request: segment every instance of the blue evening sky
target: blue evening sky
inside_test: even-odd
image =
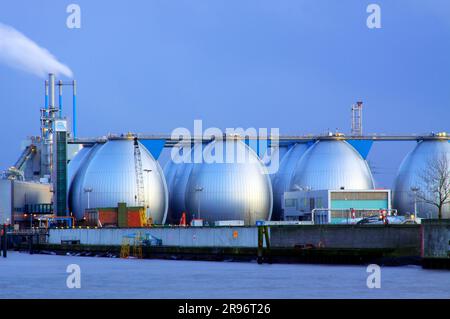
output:
[[[229,127],[278,127],[283,134],[324,133],[327,129],[348,132],[350,128],[350,105],[358,99],[364,100],[364,132],[369,133],[399,134],[449,131],[450,105],[450,0],[388,0],[384,1],[346,0],[148,0],[144,1],[30,0],[0,1],[0,22],[15,28],[49,51],[72,69],[79,84],[79,136],[96,136],[123,132],[168,133],[180,126],[192,129],[194,119],[203,119],[204,126]],[[0,104],[2,109],[0,131],[0,169],[11,166],[19,154],[21,141],[28,135],[39,135],[39,108],[43,106],[43,80],[35,76],[0,64]],[[375,144],[369,158],[380,186],[389,187],[400,161],[414,143],[392,143]],[[371,2],[381,5],[382,29],[368,29],[366,25],[366,8]],[[67,29],[66,24],[66,6],[74,2],[81,6],[81,29]],[[68,98],[64,106],[70,107]]]

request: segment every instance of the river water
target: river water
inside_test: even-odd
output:
[[[259,265],[255,263],[237,262],[214,262],[163,260],[147,260],[89,257],[42,255],[13,252],[9,252],[7,259],[0,258],[0,298],[450,298],[450,272],[443,270],[425,270],[418,266],[381,267],[380,288],[368,288],[367,279],[370,274],[365,266],[353,266],[286,264]],[[68,289],[67,284],[67,267],[72,264],[78,265],[80,272],[79,280],[81,288]]]

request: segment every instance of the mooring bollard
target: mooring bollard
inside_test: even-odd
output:
[[[257,256],[257,260],[258,264],[262,264],[264,260],[264,239],[266,243],[266,250],[269,254],[268,258],[267,259],[270,264],[272,261],[270,255],[270,243],[268,230],[268,226],[262,225],[258,225],[258,243]]]
[[[269,226],[264,226],[264,230],[263,230],[266,246],[266,251],[268,256],[267,257],[267,261],[270,265],[272,262],[272,260],[270,248],[269,229]]]
[[[30,235],[29,236],[29,253],[30,255],[33,254],[33,243],[34,235],[32,234]]]
[[[263,262],[263,226],[258,226],[258,239],[257,258],[257,262],[258,264],[262,264]]]

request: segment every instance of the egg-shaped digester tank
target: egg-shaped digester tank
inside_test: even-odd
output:
[[[402,214],[413,214],[415,201],[418,216],[424,218],[437,218],[438,214],[437,207],[422,200],[422,196],[433,201],[432,193],[428,190],[431,183],[426,182],[426,175],[429,174],[431,162],[436,162],[444,157],[448,163],[448,167],[450,167],[450,143],[446,140],[426,140],[418,142],[415,147],[403,160],[400,166],[394,183],[393,196],[393,206]],[[443,214],[444,218],[450,218],[450,205],[444,205]]]
[[[92,150],[76,174],[70,190],[70,207],[78,219],[82,218],[86,209],[91,208],[117,207],[118,202],[124,202],[129,206],[139,206],[138,193],[138,178],[139,173],[135,163],[134,146],[134,140],[110,140],[104,144]],[[168,204],[168,193],[164,175],[158,163],[141,143],[137,142],[141,156],[141,165],[140,172],[142,180],[144,196],[143,202],[148,216],[152,218],[154,222],[159,224],[164,223],[166,217]]]
[[[224,141],[214,141],[205,146],[203,153],[203,163],[194,163],[186,187],[186,205],[189,217],[201,218],[211,224],[216,221],[229,220],[242,220],[250,226],[258,220],[270,220],[273,202],[271,182],[267,170],[254,151],[241,141],[233,139]]]
[[[82,166],[87,158],[89,157],[89,153],[93,150],[93,146],[83,146],[76,154],[73,158],[68,164],[67,168],[67,172],[68,178],[67,177],[69,187],[68,188],[69,192],[70,191],[70,187],[75,176],[78,171]]]
[[[276,174],[271,175],[273,194],[273,203],[272,220],[282,220],[282,199],[284,192],[289,191],[290,183],[293,174],[296,166],[299,161],[308,148],[308,144],[304,143],[299,144],[295,144],[289,148],[289,149],[285,154],[280,160],[279,168]]]
[[[68,180],[69,184],[68,189],[69,192],[68,197],[68,204],[70,212],[74,214],[77,219],[81,219],[83,216],[83,212],[76,213],[75,210],[80,206],[78,202],[83,195],[83,189],[81,185],[83,181],[83,177],[90,161],[95,155],[98,150],[104,145],[102,144],[96,144],[91,147],[87,148],[86,147],[82,148],[68,164]]]
[[[306,151],[297,165],[290,183],[290,189],[295,191],[305,189],[313,190],[336,189],[344,189],[361,190],[374,188],[374,181],[369,167],[367,163],[358,152],[350,144],[345,141],[339,140],[323,140],[315,143]]]
[[[195,160],[194,153],[200,152],[198,156],[201,160],[202,144],[196,144],[192,147],[190,146],[182,148],[173,148],[169,159],[166,163],[163,170],[165,175],[169,194],[169,207],[166,222],[172,224],[178,224],[182,216],[182,213],[187,211],[185,200],[186,186]]]

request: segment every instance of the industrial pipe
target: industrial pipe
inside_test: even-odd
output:
[[[50,93],[49,104],[48,117],[51,117],[51,125],[53,125],[53,120],[55,117],[55,80],[55,76],[52,72],[49,75],[49,95]],[[53,161],[52,156],[53,158],[53,134],[51,131],[47,131],[46,140],[46,162],[48,172],[46,172],[51,174]],[[48,130],[52,128],[51,127],[47,127]]]
[[[48,113],[47,115],[49,104],[49,84],[48,80],[45,80],[45,96],[44,109],[42,113],[41,112],[42,116],[47,117]],[[45,140],[46,138],[46,133],[47,133],[43,127],[42,128],[43,123],[41,121],[41,135]]]
[[[48,87],[49,85],[48,80],[45,80],[45,109],[48,109],[49,97],[49,91]]]
[[[59,85],[58,83],[59,87],[59,118],[62,118],[62,89],[63,85],[62,80],[59,80]]]
[[[77,119],[76,104],[76,80],[73,80],[72,87],[73,85],[73,110],[72,121],[73,121],[72,125],[73,133],[73,137],[76,138],[77,136],[77,125],[76,121]]]

